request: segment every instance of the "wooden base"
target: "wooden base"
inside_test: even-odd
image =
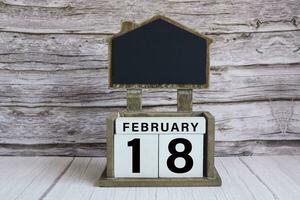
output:
[[[106,169],[105,169],[102,174],[102,175],[97,184],[101,187],[188,187],[195,186],[193,187],[200,186],[221,186],[222,182],[220,177],[216,169],[215,170],[215,177],[213,178],[205,178],[207,177],[199,178],[108,178],[106,175]]]

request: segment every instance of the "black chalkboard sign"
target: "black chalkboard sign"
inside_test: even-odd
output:
[[[210,39],[183,26],[165,17],[157,16],[126,32],[118,34],[113,37],[110,42],[110,81],[109,85],[112,87],[138,87],[142,88],[161,87],[182,88],[180,87],[193,88],[204,88],[208,86],[209,64],[209,56],[208,51],[211,40]]]

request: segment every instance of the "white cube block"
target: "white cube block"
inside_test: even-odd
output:
[[[120,134],[114,134],[114,169],[115,177],[133,177],[158,178],[158,135],[148,135],[132,134],[128,135]]]
[[[204,139],[203,135],[199,134],[178,134],[174,135],[168,134],[170,135],[159,135],[159,177],[203,177],[203,143]]]
[[[183,133],[186,134],[191,133],[204,134],[206,131],[206,119],[203,117],[120,117],[116,119],[116,134],[168,134],[170,133],[175,134],[179,134]]]

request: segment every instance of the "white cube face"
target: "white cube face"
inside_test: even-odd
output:
[[[148,135],[132,134],[128,135],[118,134],[114,134],[114,169],[115,177],[128,177],[128,178],[132,177],[157,178],[158,176],[158,135]]]
[[[197,134],[179,134],[173,135],[159,135],[159,177],[203,177],[203,135]]]

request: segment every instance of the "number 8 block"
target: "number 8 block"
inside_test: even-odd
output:
[[[203,177],[203,134],[172,134],[167,135],[159,135],[159,177]]]

